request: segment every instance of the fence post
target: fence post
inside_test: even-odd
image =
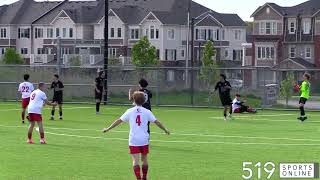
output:
[[[159,99],[160,101],[159,96],[159,71],[158,73],[159,69],[157,67],[156,72],[156,106],[159,106],[160,103]]]
[[[61,47],[61,37],[58,37],[57,42],[57,73],[60,77],[61,71],[61,54],[62,56]]]

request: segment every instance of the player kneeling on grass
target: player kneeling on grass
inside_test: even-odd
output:
[[[307,120],[307,116],[306,116],[304,107],[306,103],[310,97],[310,88],[311,84],[310,83],[311,75],[307,73],[306,72],[303,76],[303,81],[300,87],[301,96],[300,97],[299,103],[300,113],[300,117],[298,117],[298,121],[299,120],[303,122],[306,120]]]
[[[145,97],[143,92],[138,92],[138,91],[133,94],[133,98],[136,106],[127,110],[120,118],[113,123],[110,127],[103,129],[103,132],[107,132],[121,124],[123,122],[129,122],[130,126],[129,147],[133,162],[133,169],[136,176],[137,180],[147,180],[148,164],[147,156],[149,152],[149,139],[148,126],[148,122],[152,122],[156,124],[160,128],[165,131],[165,133],[169,135],[170,133],[162,124],[161,122],[157,120],[151,111],[141,106],[145,103]],[[142,167],[142,176],[141,178],[140,161],[140,155],[141,153]]]
[[[34,141],[32,139],[32,134],[35,124],[35,122],[37,122],[39,129],[41,140],[40,138],[40,143],[42,144],[46,144],[46,142],[44,138],[44,130],[42,122],[42,109],[45,104],[52,106],[54,106],[57,104],[55,103],[50,103],[47,99],[45,92],[44,94],[45,87],[45,83],[40,82],[38,86],[38,89],[32,92],[30,97],[30,102],[28,107],[28,111],[29,119],[30,123],[28,131],[28,139],[27,143],[32,144],[34,144]]]
[[[243,101],[241,101],[241,95],[237,94],[236,95],[234,101],[233,99],[232,110],[233,108],[233,113],[242,113],[246,112],[251,113],[256,113],[257,111],[257,110],[252,108],[249,106],[245,105],[245,102]]]

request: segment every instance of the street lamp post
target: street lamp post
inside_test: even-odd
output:
[[[104,103],[106,106],[108,99],[108,60],[109,62],[108,54],[109,56],[108,47],[108,31],[109,27],[108,22],[109,2],[109,0],[105,0],[105,17],[104,21],[105,25],[104,32],[104,72],[105,76],[104,87]]]

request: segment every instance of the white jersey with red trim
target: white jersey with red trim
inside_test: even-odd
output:
[[[39,114],[43,113],[42,112],[42,110],[44,103],[44,102],[47,98],[45,93],[39,89],[36,90],[31,93],[29,106],[28,107],[28,113]]]
[[[156,118],[155,117],[151,111],[141,106],[136,106],[134,107],[129,109],[119,118],[124,122],[129,122],[130,126],[129,145],[130,146],[144,146],[149,144],[148,121],[149,122],[155,122]]]
[[[20,83],[18,90],[22,95],[22,97],[23,99],[28,98],[29,98],[31,94],[34,90],[34,87],[32,83],[28,82],[22,82],[24,83]]]

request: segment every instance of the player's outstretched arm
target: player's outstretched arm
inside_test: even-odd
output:
[[[111,130],[119,125],[123,122],[121,119],[119,119],[115,121],[112,125],[107,128],[105,128],[103,129],[103,133],[105,133]]]
[[[47,99],[43,102],[47,105],[52,106],[56,106],[58,104],[55,102],[53,103],[49,102]]]
[[[158,120],[157,119],[154,123],[168,135],[170,135],[170,131],[164,127],[164,125]]]

